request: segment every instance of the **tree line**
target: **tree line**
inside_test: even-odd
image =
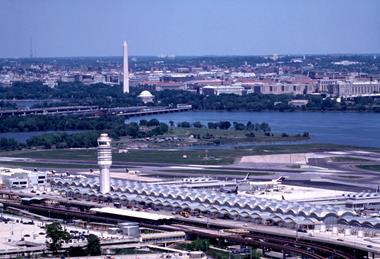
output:
[[[83,118],[72,116],[38,116],[32,115],[24,117],[11,117],[0,125],[0,132],[21,131],[46,131],[85,130],[86,132],[69,133],[59,132],[49,133],[29,138],[25,143],[21,143],[11,138],[0,138],[0,150],[15,150],[25,148],[39,147],[46,148],[88,148],[97,146],[97,138],[102,131],[108,133],[110,137],[117,140],[121,137],[139,138],[150,137],[164,134],[168,132],[169,126],[155,119],[149,120],[146,124],[133,122],[126,124],[123,118],[115,116],[95,118]]]
[[[259,123],[254,123],[250,121],[249,121],[245,124],[246,123],[236,122],[225,121],[213,122],[209,122],[205,125],[198,121],[191,123],[187,121],[185,121],[177,123],[177,127],[184,128],[190,128],[192,127],[197,128],[201,128],[216,129],[227,130],[232,129],[240,131],[244,130],[253,131],[260,131],[265,133],[270,132],[271,132],[271,128],[269,124],[265,122]],[[171,127],[173,127],[175,122],[171,121],[169,123]]]
[[[75,236],[73,236],[68,232],[64,229],[60,223],[56,221],[47,225],[46,226],[46,230],[47,244],[49,249],[54,255],[58,255],[61,248],[64,243],[68,243],[71,240],[75,238]],[[84,248],[76,246],[70,246],[68,250],[68,256],[72,257],[77,256],[97,256],[101,255],[101,246],[99,237],[93,234],[90,234],[86,236],[87,245]]]

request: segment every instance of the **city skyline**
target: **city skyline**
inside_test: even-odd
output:
[[[310,1],[306,2],[300,1],[242,1],[236,2],[222,1],[217,5],[211,1],[178,2],[167,0],[153,3],[148,1],[112,1],[112,5],[101,0],[90,2],[86,0],[78,1],[53,2],[41,0],[33,1],[13,1],[5,0],[0,3],[0,34],[7,35],[0,44],[0,58],[29,57],[32,40],[34,57],[114,56],[122,56],[119,45],[125,40],[132,46],[130,56],[149,56],[166,55],[189,56],[217,55],[216,56],[288,54],[380,54],[380,35],[377,30],[380,20],[376,13],[380,6],[379,1]]]

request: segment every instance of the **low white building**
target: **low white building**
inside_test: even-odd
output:
[[[305,106],[307,105],[309,101],[308,100],[298,99],[293,99],[295,100],[290,100],[288,103],[289,105],[298,107]]]
[[[149,91],[145,90],[141,92],[138,96],[139,100],[140,98],[141,100],[144,104],[146,103],[153,102],[154,97]]]
[[[7,188],[34,188],[48,185],[47,184],[47,172],[33,171],[15,168],[0,168],[0,183]]]

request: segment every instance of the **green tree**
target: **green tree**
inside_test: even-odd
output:
[[[261,123],[259,127],[261,131],[266,132],[271,132],[271,129],[268,123],[262,122],[264,123]]]
[[[191,244],[188,245],[187,249],[193,251],[201,251],[206,252],[208,249],[210,244],[208,239],[203,239],[197,238],[197,239],[192,241]]]
[[[46,236],[48,239],[47,243],[49,247],[49,249],[54,253],[52,254],[57,254],[59,249],[62,247],[62,244],[70,239],[70,236],[68,232],[63,229],[61,224],[58,222],[53,222],[53,223],[46,225]]]
[[[217,129],[218,125],[217,123],[209,122],[208,121],[207,126],[209,129]]]
[[[148,125],[148,121],[144,119],[142,120],[140,120],[139,125],[142,126],[147,126]]]
[[[127,125],[127,128],[126,133],[130,136],[134,138],[138,136],[139,131],[139,127],[137,123],[131,123]]]
[[[169,128],[167,124],[165,123],[160,123],[158,127],[159,129],[159,134],[164,134],[168,132]]]
[[[178,126],[179,127],[186,128],[190,128],[191,126],[191,124],[189,122],[186,121],[178,123],[177,127]]]
[[[69,247],[68,252],[69,256],[72,257],[86,256],[87,254],[87,252],[82,247],[72,246],[74,247]]]
[[[203,126],[201,122],[199,121],[195,122],[193,124],[194,129],[195,128],[202,128]]]
[[[246,128],[246,126],[242,123],[237,122],[233,122],[233,126],[235,130],[245,130]]]
[[[101,248],[100,241],[98,237],[99,236],[93,235],[95,234],[90,234],[87,238],[87,253],[92,256],[93,256],[101,255]]]
[[[159,121],[156,119],[152,119],[148,121],[147,126],[158,126],[159,125]]]
[[[219,128],[224,130],[228,130],[231,126],[231,123],[228,121],[220,121],[218,125]]]

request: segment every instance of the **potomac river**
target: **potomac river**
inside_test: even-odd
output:
[[[127,122],[133,121],[137,122],[142,119],[150,119],[155,118],[163,122],[175,121],[175,123],[184,121],[193,122],[199,121],[205,124],[208,122],[215,122],[223,120],[233,121],[245,123],[249,121],[255,123],[268,122],[274,133],[302,133],[306,131],[311,134],[311,139],[302,143],[327,143],[380,148],[380,113],[338,112],[237,112],[215,111],[206,112],[202,111],[196,112],[191,110],[190,112],[174,113],[135,117],[130,118]]]

